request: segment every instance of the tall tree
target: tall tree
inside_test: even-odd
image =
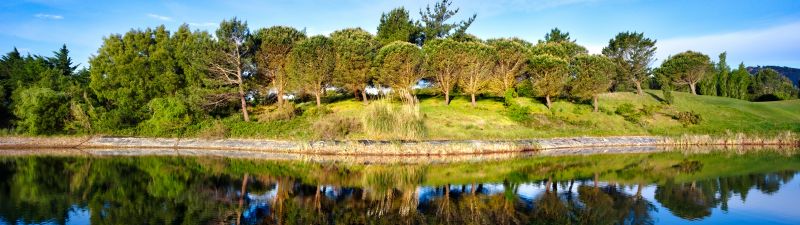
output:
[[[416,99],[413,93],[413,86],[423,77],[420,70],[423,60],[423,56],[421,50],[415,45],[410,43],[399,41],[395,41],[381,48],[378,53],[376,60],[378,75],[378,82],[391,88],[393,92],[398,93],[407,103],[416,104]]]
[[[552,107],[551,97],[561,94],[566,84],[569,77],[568,62],[565,60],[555,56],[544,54],[546,55],[533,55],[530,59],[529,70],[531,74],[531,81],[535,91],[538,96],[545,97],[547,107],[551,109]]]
[[[464,50],[464,44],[450,39],[429,40],[423,47],[423,51],[425,56],[425,69],[427,73],[434,78],[436,87],[443,93],[445,97],[444,101],[445,105],[449,105],[450,101],[450,94],[457,83],[460,75],[465,66],[464,59],[467,53]]]
[[[731,75],[729,87],[732,88],[731,97],[746,100],[750,98],[748,88],[750,86],[752,78],[751,75],[743,63],[740,63],[737,69],[732,72]]]
[[[572,40],[571,39],[569,35],[569,32],[563,32],[558,28],[553,28],[549,33],[545,34],[544,42],[551,43],[572,42],[576,42]]]
[[[772,98],[776,98],[782,100],[795,98],[798,92],[798,87],[794,86],[791,80],[772,69],[767,68],[759,70],[753,78],[753,81],[751,85],[755,100],[772,100]]]
[[[642,82],[648,78],[649,74],[649,65],[654,59],[656,41],[644,37],[644,33],[628,32],[623,32],[616,35],[616,37],[610,40],[608,46],[603,48],[602,53],[613,60],[617,65],[619,79],[616,80],[619,82],[626,80],[632,82],[636,87],[638,95],[642,95]]]
[[[592,98],[593,108],[594,113],[598,111],[598,95],[607,91],[611,86],[615,71],[615,66],[613,62],[605,56],[599,55],[581,55],[576,58],[572,68],[575,76],[575,79],[571,81],[571,94],[578,97],[586,99]]]
[[[706,55],[698,52],[686,51],[670,57],[662,63],[661,67],[659,68],[660,72],[670,78],[675,84],[682,85],[688,85],[691,93],[697,95],[696,87],[697,83],[703,79],[706,76],[711,73],[711,63],[709,57]]]
[[[284,26],[274,26],[266,29],[261,29],[257,32],[257,36],[260,42],[260,46],[256,55],[259,72],[264,75],[266,79],[270,84],[271,88],[275,90],[278,105],[282,106],[284,102],[284,96],[288,87],[288,74],[286,70],[287,63],[290,53],[296,44],[301,41],[306,39],[306,34],[293,28]]]
[[[73,65],[72,59],[69,56],[69,51],[66,46],[64,43],[61,48],[57,51],[53,52],[55,56],[49,59],[54,68],[61,71],[62,75],[67,76],[71,76],[79,65]]]
[[[252,63],[252,56],[254,51],[253,40],[246,21],[242,21],[234,17],[230,20],[223,20],[216,32],[217,42],[217,50],[212,58],[208,67],[211,73],[215,76],[217,80],[226,85],[230,85],[235,86],[237,95],[241,105],[241,111],[245,121],[249,121],[249,117],[246,98],[245,81],[254,74],[254,67]],[[225,97],[217,99],[227,99]]]
[[[727,62],[727,52],[723,52],[719,54],[719,60],[716,65],[716,74],[717,92],[719,96],[727,97],[731,97],[731,93],[732,88],[730,86],[731,82],[730,81],[730,77],[731,69]]]
[[[290,75],[290,82],[295,89],[315,95],[317,107],[321,106],[321,96],[326,86],[330,83],[335,64],[335,53],[333,41],[325,36],[318,35],[300,42],[293,48],[289,58],[287,68]]]
[[[442,0],[435,3],[432,9],[428,4],[423,12],[422,8],[419,13],[421,17],[422,33],[422,39],[420,44],[424,43],[424,41],[448,37],[452,35],[457,36],[464,35],[467,29],[474,21],[477,15],[478,14],[473,14],[472,16],[465,20],[454,23],[446,23],[449,20],[459,12],[459,8],[451,9],[452,2],[449,0]]]
[[[379,44],[370,33],[360,28],[350,28],[336,31],[331,34],[336,54],[333,80],[333,84],[352,92],[357,98],[360,91],[362,101],[367,105],[367,95],[365,90],[372,78],[370,72],[372,63],[379,47]]]
[[[476,94],[483,92],[491,80],[492,75],[497,62],[497,53],[495,49],[488,45],[476,42],[466,42],[464,46],[465,55],[464,59],[465,65],[464,69],[459,77],[459,86],[463,91],[471,96],[471,103],[474,108],[476,105]]]
[[[494,47],[497,52],[498,60],[495,72],[494,92],[498,94],[502,94],[507,91],[512,91],[516,84],[517,78],[523,74],[527,68],[527,64],[529,49],[527,48],[521,43],[512,39],[494,39],[486,41],[490,46]]]
[[[405,8],[401,7],[392,10],[388,13],[382,13],[379,24],[377,28],[377,34],[375,39],[383,46],[395,41],[415,42],[416,37],[418,32],[418,28],[410,18],[409,13]]]

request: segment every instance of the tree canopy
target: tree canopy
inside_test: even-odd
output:
[[[407,42],[395,41],[381,48],[378,53],[376,60],[378,75],[378,80],[380,84],[390,87],[392,91],[403,97],[408,102],[414,104],[416,101],[412,88],[423,76],[420,71],[423,60],[423,56],[422,52],[417,46]]]
[[[642,95],[642,83],[649,77],[649,65],[654,59],[656,41],[644,37],[644,33],[628,32],[621,32],[609,41],[608,46],[604,47],[602,51],[603,55],[609,57],[617,64],[618,76],[615,84],[619,86],[624,84],[624,82],[630,82],[634,84],[639,95]]]

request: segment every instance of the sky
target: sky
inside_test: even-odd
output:
[[[800,1],[796,0],[531,0],[453,0],[453,6],[461,8],[455,19],[460,20],[477,13],[477,19],[467,31],[483,39],[502,37],[518,37],[533,42],[543,38],[550,29],[557,27],[566,32],[592,53],[599,53],[617,33],[627,31],[643,32],[646,37],[657,40],[656,66],[669,56],[688,50],[701,51],[716,60],[719,53],[727,51],[728,62],[734,68],[742,61],[748,66],[769,65],[800,67]],[[133,29],[142,29],[163,24],[174,32],[183,22],[195,29],[214,31],[221,20],[236,17],[247,21],[251,30],[276,25],[287,25],[306,30],[309,35],[324,34],[343,28],[360,27],[375,34],[381,13],[397,7],[406,7],[414,19],[419,19],[419,10],[436,0],[316,0],[290,0],[268,1],[244,0],[198,0],[190,1],[166,0],[114,1],[92,0],[3,0],[0,5],[0,52],[7,53],[15,47],[21,52],[49,56],[64,43],[70,49],[73,61],[84,66],[109,34],[121,34]]]

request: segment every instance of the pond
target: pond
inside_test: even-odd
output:
[[[0,224],[800,224],[796,203],[800,198],[800,181],[794,178],[800,170],[800,155],[796,149],[771,149],[729,150],[702,149],[642,153],[545,156],[535,154],[523,157],[473,162],[409,164],[375,164],[253,159],[205,156],[103,156],[57,155],[0,155]]]

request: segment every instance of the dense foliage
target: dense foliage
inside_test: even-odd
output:
[[[246,22],[236,18],[222,21],[214,34],[182,25],[174,33],[161,26],[108,35],[83,70],[73,62],[65,45],[49,57],[34,55],[23,56],[16,50],[3,55],[0,61],[0,126],[8,133],[48,134],[101,133],[168,136],[181,135],[183,131],[216,128],[220,121],[249,121],[251,112],[269,127],[278,129],[284,126],[307,126],[299,122],[283,121],[296,116],[317,115],[295,105],[313,100],[321,109],[324,102],[354,96],[367,104],[369,96],[398,97],[410,104],[418,103],[416,93],[422,90],[443,96],[445,106],[457,95],[468,95],[474,107],[481,97],[502,97],[507,108],[524,118],[527,110],[509,100],[517,96],[533,97],[551,107],[554,99],[591,100],[598,112],[597,96],[603,92],[635,90],[641,95],[646,87],[659,88],[665,92],[663,102],[673,103],[671,91],[688,91],[692,93],[750,100],[777,100],[797,98],[798,86],[771,69],[759,70],[754,77],[742,63],[734,71],[727,65],[725,53],[720,54],[718,62],[713,62],[703,53],[689,51],[669,57],[660,67],[651,68],[656,41],[636,32],[621,32],[611,39],[600,55],[591,55],[567,33],[555,27],[535,44],[518,38],[501,38],[484,41],[466,32],[476,15],[454,22],[459,10],[446,0],[420,10],[420,20],[414,20],[406,9],[397,8],[382,15],[375,36],[361,28],[348,28],[308,38],[304,30],[281,26],[257,29],[252,34]],[[262,124],[242,123],[236,126],[261,129]]]

